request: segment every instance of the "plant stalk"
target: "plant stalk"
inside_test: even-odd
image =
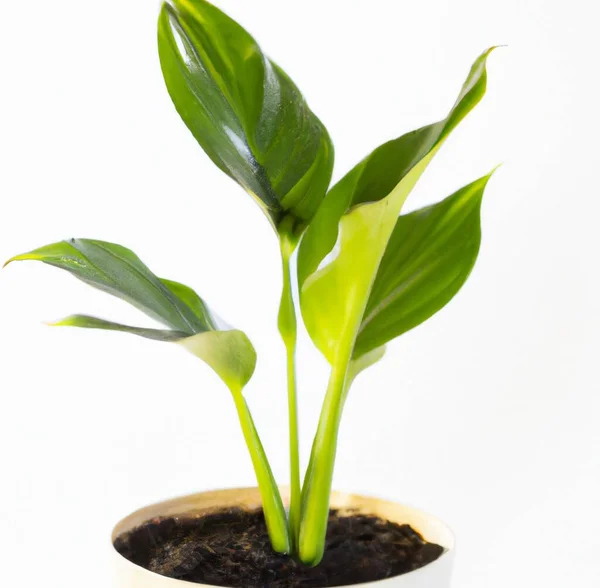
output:
[[[290,473],[290,491],[289,524],[292,549],[296,553],[299,533],[301,510],[301,486],[297,399],[297,391],[295,365],[295,360],[297,336],[297,324],[295,308],[292,291],[292,283],[290,266],[291,258],[295,249],[297,241],[283,233],[281,237],[281,249],[283,276],[283,288],[278,320],[278,325],[286,350],[288,405],[289,435]]]
[[[248,448],[255,472],[261,496],[266,524],[273,549],[279,553],[291,553],[291,544],[285,510],[279,490],[249,409],[241,390],[231,389],[245,441]]]
[[[313,566],[318,565],[323,557],[329,512],[329,507],[339,428],[347,387],[348,370],[353,346],[348,344],[333,364],[325,399],[312,449],[310,461],[305,480],[302,499],[302,515],[298,547],[299,557],[303,563]]]
[[[296,553],[300,527],[301,505],[301,481],[299,447],[299,438],[297,408],[296,381],[295,368],[295,343],[294,346],[286,346],[287,352],[288,405],[289,425],[290,476],[290,495],[289,518],[290,532],[292,543],[292,548]]]

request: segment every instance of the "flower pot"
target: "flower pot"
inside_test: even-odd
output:
[[[336,492],[332,494],[331,504],[332,508],[374,515],[399,524],[409,524],[429,542],[436,543],[445,549],[444,553],[435,561],[419,569],[399,576],[359,585],[364,587],[391,588],[449,588],[454,554],[454,538],[449,528],[437,518],[418,510],[392,502],[373,498]],[[205,492],[166,501],[138,510],[117,524],[112,535],[113,543],[118,536],[131,530],[154,518],[179,516],[188,517],[197,517],[217,510],[235,507],[249,510],[259,508],[261,503],[258,488],[247,488]],[[149,571],[129,561],[113,549],[114,568],[115,574],[113,588],[198,588],[205,585],[164,577]]]

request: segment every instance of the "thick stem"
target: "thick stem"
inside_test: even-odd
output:
[[[241,390],[232,390],[233,397],[244,437],[250,454],[260,491],[266,523],[273,549],[280,553],[291,553],[291,544],[287,524],[286,515],[281,496],[253,420],[247,404]]]
[[[337,358],[333,365],[317,432],[315,437],[309,466],[305,480],[302,503],[302,516],[298,549],[301,561],[308,565],[317,565],[323,557],[329,512],[329,507],[339,428],[344,401],[352,346],[348,345],[348,349]]]
[[[296,552],[299,532],[301,509],[301,489],[297,403],[295,363],[295,358],[297,335],[297,325],[295,308],[293,298],[290,265],[291,257],[294,251],[296,242],[283,234],[281,238],[281,248],[283,275],[283,288],[278,320],[279,328],[286,350],[288,402],[289,435],[290,473],[290,497],[289,520],[292,549]]]
[[[302,488],[302,508],[304,512],[308,489],[310,485],[309,482],[313,475],[314,461],[314,455],[316,451],[315,446],[317,442],[316,435],[312,447],[308,466],[305,475],[305,482]],[[345,405],[350,388],[357,374],[350,368],[346,378],[342,398],[342,410]]]

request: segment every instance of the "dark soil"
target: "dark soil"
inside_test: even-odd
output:
[[[270,546],[262,511],[227,510],[194,519],[169,518],[153,520],[116,539],[115,546],[116,550],[129,560],[158,574],[191,582],[234,588],[322,588],[363,583],[393,577],[419,568],[437,559],[444,550],[439,545],[428,543],[408,525],[399,525],[371,516],[331,511],[324,559],[320,565],[314,568],[303,566],[287,556],[274,553]]]

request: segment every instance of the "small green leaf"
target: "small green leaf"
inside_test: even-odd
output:
[[[191,298],[191,289],[187,289],[187,299],[182,298],[173,288],[187,288],[168,281],[164,282],[153,274],[131,250],[116,244],[102,241],[86,239],[72,239],[46,246],[11,258],[5,265],[14,261],[33,260],[40,261],[67,271],[79,279],[96,288],[126,301],[151,317],[172,329],[191,335],[213,329],[212,318],[195,293],[196,299]]]
[[[37,260],[67,271],[92,286],[128,302],[149,316],[166,325],[170,330],[151,329],[129,326],[86,315],[72,315],[52,325],[67,326],[124,332],[155,340],[179,344],[210,366],[230,389],[253,464],[261,493],[267,526],[274,549],[283,553],[289,552],[290,544],[286,516],[281,497],[242,391],[252,376],[256,365],[256,353],[246,334],[220,324],[201,298],[189,287],[174,281],[159,278],[130,250],[112,243],[85,239],[71,239],[43,247],[12,258],[5,265],[13,261]]]
[[[256,362],[256,354],[248,338],[241,332],[220,325],[205,303],[194,290],[180,283],[159,278],[129,249],[112,243],[86,239],[71,239],[40,248],[28,253],[16,256],[8,261],[36,260],[65,270],[92,286],[128,302],[149,316],[166,325],[170,330],[151,329],[128,326],[85,315],[75,315],[58,322],[54,326],[69,326],[125,332],[158,341],[177,342],[208,364],[230,388],[243,388],[251,378]]]
[[[357,339],[354,354],[355,359],[363,355],[422,323],[442,308],[456,295],[467,279],[476,261],[481,240],[480,213],[481,202],[490,174],[466,186],[441,202],[399,217],[378,270]]]
[[[176,342],[187,337],[185,333],[178,331],[135,327],[113,322],[87,315],[72,315],[56,322],[48,323],[50,326],[61,327],[65,326],[92,329],[96,329],[123,332],[136,335],[145,338],[157,341],[170,342]]]
[[[168,90],[179,114],[203,149],[217,166],[255,197],[276,227],[289,214],[301,225],[310,220],[320,204],[329,184],[333,165],[333,149],[327,130],[309,108],[300,92],[288,76],[263,53],[257,43],[241,26],[208,2],[201,0],[173,0],[164,4],[159,19],[159,52],[163,73]]]
[[[211,331],[201,332],[195,335],[189,335],[180,331],[136,327],[113,322],[87,315],[73,315],[48,325],[52,326],[65,326],[123,332],[135,335],[156,341],[177,343],[211,367],[230,389],[243,388],[251,380],[256,364],[256,353],[249,339],[242,331],[236,330]]]

